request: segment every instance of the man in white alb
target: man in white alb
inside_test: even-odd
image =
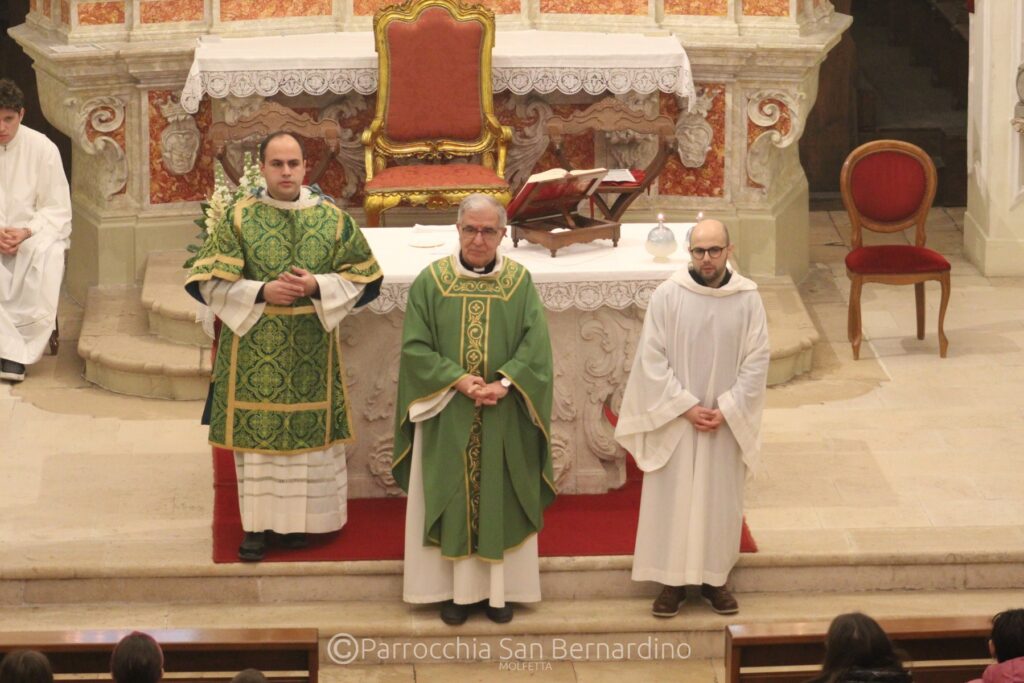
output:
[[[39,361],[54,327],[64,266],[63,253],[68,247],[71,228],[71,205],[69,188],[57,148],[47,137],[21,124],[24,113],[24,96],[20,89],[9,79],[0,79],[0,379],[17,382],[24,379],[27,366]]]
[[[709,219],[694,226],[690,239],[691,265],[660,285],[651,297],[615,434],[619,443],[633,455],[644,476],[632,577],[636,581],[656,581],[664,585],[651,610],[656,617],[673,617],[686,597],[686,585],[700,585],[701,596],[721,615],[738,612],[737,602],[724,585],[738,557],[742,522],[744,474],[760,452],[760,427],[770,353],[764,308],[755,283],[726,267],[732,248],[725,224]]]

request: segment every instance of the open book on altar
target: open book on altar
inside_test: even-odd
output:
[[[574,211],[577,203],[591,195],[601,182],[607,173],[607,169],[601,168],[578,170],[568,170],[560,168],[555,168],[531,175],[523,186],[507,207],[508,220],[511,222]]]

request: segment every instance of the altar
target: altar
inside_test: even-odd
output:
[[[680,248],[666,262],[655,262],[643,246],[652,224],[625,224],[617,248],[608,239],[564,247],[554,259],[544,247],[523,242],[516,248],[506,236],[501,252],[528,267],[547,313],[554,356],[555,379],[551,435],[556,486],[564,493],[600,493],[621,486],[625,480],[625,453],[615,442],[606,409],[617,409],[631,365],[647,304],[654,289],[689,260],[683,244],[690,224],[671,224]],[[349,491],[351,497],[371,497],[400,494],[390,474],[402,322],[409,286],[425,265],[457,250],[457,236],[455,226],[431,226],[425,229],[401,228],[364,229],[365,234],[386,277],[380,297],[356,315],[347,317],[340,329],[356,438],[348,448]]]

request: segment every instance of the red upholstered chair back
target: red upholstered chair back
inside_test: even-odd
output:
[[[909,143],[895,140],[879,140],[863,144],[849,154],[842,169],[840,187],[843,201],[851,222],[851,237],[852,249],[863,245],[862,229],[885,233],[898,232],[915,226],[915,246],[925,246],[925,223],[936,192],[937,173],[931,158],[920,148]]]
[[[484,48],[484,27],[477,21],[457,21],[444,7],[427,8],[415,21],[394,21],[386,27],[386,38],[389,55],[390,86],[388,90],[384,125],[391,140],[401,142],[440,138],[470,142],[479,140],[483,127],[483,112],[481,86],[482,52]]]

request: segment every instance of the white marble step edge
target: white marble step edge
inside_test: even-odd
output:
[[[204,333],[200,324],[196,322],[197,302],[184,291],[184,284],[186,272],[181,266],[190,254],[184,250],[149,252],[141,294],[141,304],[148,314],[150,332],[171,342],[210,348],[212,340]]]

